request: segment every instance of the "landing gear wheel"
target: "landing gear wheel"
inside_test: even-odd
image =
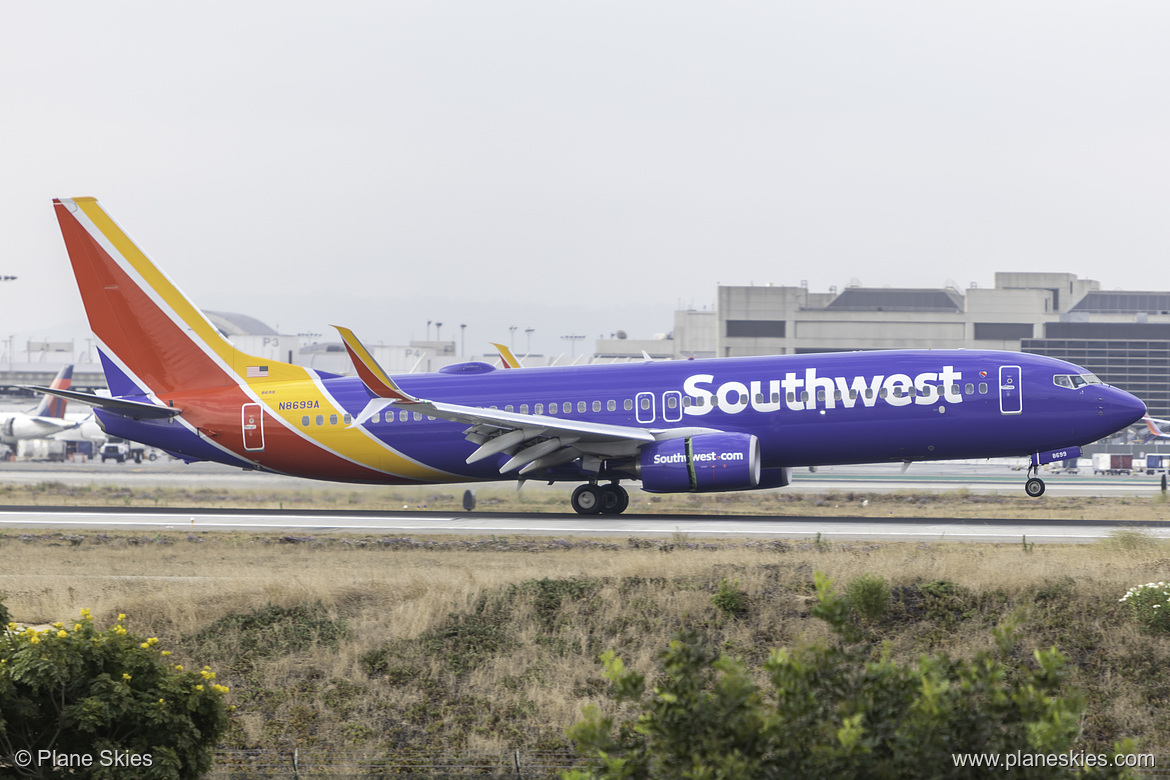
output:
[[[578,514],[589,515],[600,513],[604,504],[602,489],[593,484],[582,484],[575,489],[571,497],[571,505]]]
[[[626,490],[620,484],[614,483],[601,487],[602,503],[601,513],[607,515],[618,515],[625,511],[629,504],[629,496]]]
[[[1025,484],[1025,491],[1028,496],[1035,498],[1041,496],[1045,491],[1045,483],[1040,478],[1029,478]]]

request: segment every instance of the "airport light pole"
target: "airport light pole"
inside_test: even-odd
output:
[[[525,328],[525,332],[527,335],[527,342],[526,355],[531,355],[531,336],[535,329],[531,327]]]
[[[465,346],[465,330],[467,326],[466,324],[460,324],[461,333],[460,352],[460,357],[466,357]]]
[[[561,338],[570,342],[571,350],[571,357],[575,358],[575,343],[584,339],[586,335],[580,334],[569,334],[567,335],[563,335]]]

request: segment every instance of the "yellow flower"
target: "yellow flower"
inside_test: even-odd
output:
[[[140,648],[145,649],[149,649],[149,647],[148,643],[144,642],[140,644]]]
[[[8,630],[14,632],[18,630],[18,625],[14,622],[10,622],[6,625]]]
[[[196,685],[194,689],[197,691],[203,691],[203,685],[199,684],[201,685]]]
[[[80,610],[80,614],[83,619],[92,619],[91,611],[87,608],[83,608]]]
[[[77,623],[79,624],[74,624],[73,630],[76,631],[80,631],[82,627],[81,624]]]
[[[118,616],[117,620],[120,622],[124,620],[125,620],[126,616],[124,613],[120,613]]]
[[[205,670],[201,672],[203,679],[208,680],[214,679],[216,676],[214,672],[209,672],[205,666]]]
[[[36,644],[40,641],[39,637],[35,633],[29,637],[29,644]]]
[[[58,621],[52,624],[53,627],[58,629],[62,629],[63,627],[63,623]]]
[[[180,672],[184,671],[184,667],[181,665],[175,664],[174,669]]]
[[[152,646],[157,645],[159,641],[157,637],[152,637],[148,638],[147,643]]]
[[[127,633],[125,628],[120,625],[116,625],[114,629],[114,633],[118,635],[123,635]]]
[[[213,684],[212,689],[216,692],[221,694],[225,694],[229,692],[229,688],[218,684]]]
[[[60,630],[57,634],[58,639],[59,638],[66,638],[68,635],[66,631],[62,630]]]
[[[129,681],[133,678],[127,673],[123,673],[122,678],[125,681]]]
[[[162,650],[164,651],[161,651],[160,655],[165,657],[171,655],[171,652],[166,650]]]

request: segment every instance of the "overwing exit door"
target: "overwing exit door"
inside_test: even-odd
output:
[[[1021,381],[1021,368],[1017,366],[1001,366],[999,371],[1000,405],[1002,414],[1020,414],[1022,410]]]
[[[264,449],[263,416],[260,404],[250,403],[242,406],[242,426],[244,449],[252,451]]]

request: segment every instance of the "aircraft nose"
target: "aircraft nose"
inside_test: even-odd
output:
[[[1113,387],[1107,387],[1108,392],[1100,401],[1102,412],[1106,419],[1115,425],[1114,430],[1118,430],[1141,420],[1147,413],[1146,405],[1140,399],[1126,391]]]

